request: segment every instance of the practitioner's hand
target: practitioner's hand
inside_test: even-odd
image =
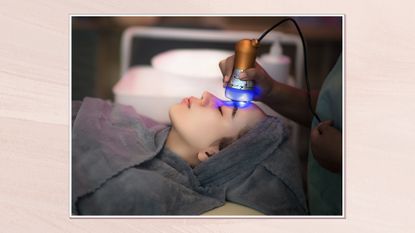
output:
[[[240,79],[244,81],[251,80],[255,81],[255,86],[258,92],[253,99],[263,102],[272,90],[273,84],[275,82],[258,63],[255,63],[255,68],[251,68],[246,70],[240,74]],[[221,70],[223,77],[223,87],[225,87],[230,80],[233,70],[234,60],[234,56],[231,56],[219,62],[219,66]]]
[[[319,163],[323,167],[333,172],[339,173],[342,169],[342,136],[341,132],[332,126],[332,121],[326,121],[319,123],[316,127],[312,129],[311,134],[311,149],[315,158]]]

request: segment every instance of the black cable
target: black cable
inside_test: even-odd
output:
[[[258,38],[258,42],[259,42],[271,31],[283,23],[287,21],[289,21],[293,22],[300,36],[302,42],[304,58],[304,65],[305,77],[307,92],[308,102],[309,108],[311,112],[318,121],[321,122],[321,120],[314,110],[313,110],[311,102],[310,87],[308,76],[307,59],[306,46],[304,38],[302,33],[296,21],[292,18],[285,18],[261,34],[262,35]]]

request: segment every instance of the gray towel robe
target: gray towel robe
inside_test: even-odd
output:
[[[290,150],[285,126],[278,118],[268,117],[257,125],[241,138],[193,169],[184,161],[164,146],[170,127],[153,121],[138,114],[130,107],[93,98],[85,98],[83,102],[73,105],[72,147],[72,211],[74,215],[198,215],[224,204],[226,200],[244,205],[270,215],[300,215],[307,214],[306,200],[302,187],[298,160]]]

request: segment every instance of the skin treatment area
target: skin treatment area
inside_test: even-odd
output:
[[[158,216],[313,216],[344,217],[344,152],[343,148],[344,96],[343,34],[344,16],[210,16],[95,16],[71,15],[70,71],[71,75],[71,217]]]

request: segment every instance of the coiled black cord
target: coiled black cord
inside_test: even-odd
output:
[[[292,18],[285,18],[271,27],[267,30],[261,34],[262,35],[258,38],[258,42],[259,42],[271,31],[283,23],[287,21],[291,21],[294,24],[301,39],[302,43],[304,58],[304,67],[305,75],[304,75],[306,83],[308,102],[309,108],[311,112],[318,121],[319,122],[321,122],[321,120],[314,110],[313,110],[311,102],[310,87],[308,76],[307,59],[306,46],[304,38],[299,26],[298,25],[296,21]]]

